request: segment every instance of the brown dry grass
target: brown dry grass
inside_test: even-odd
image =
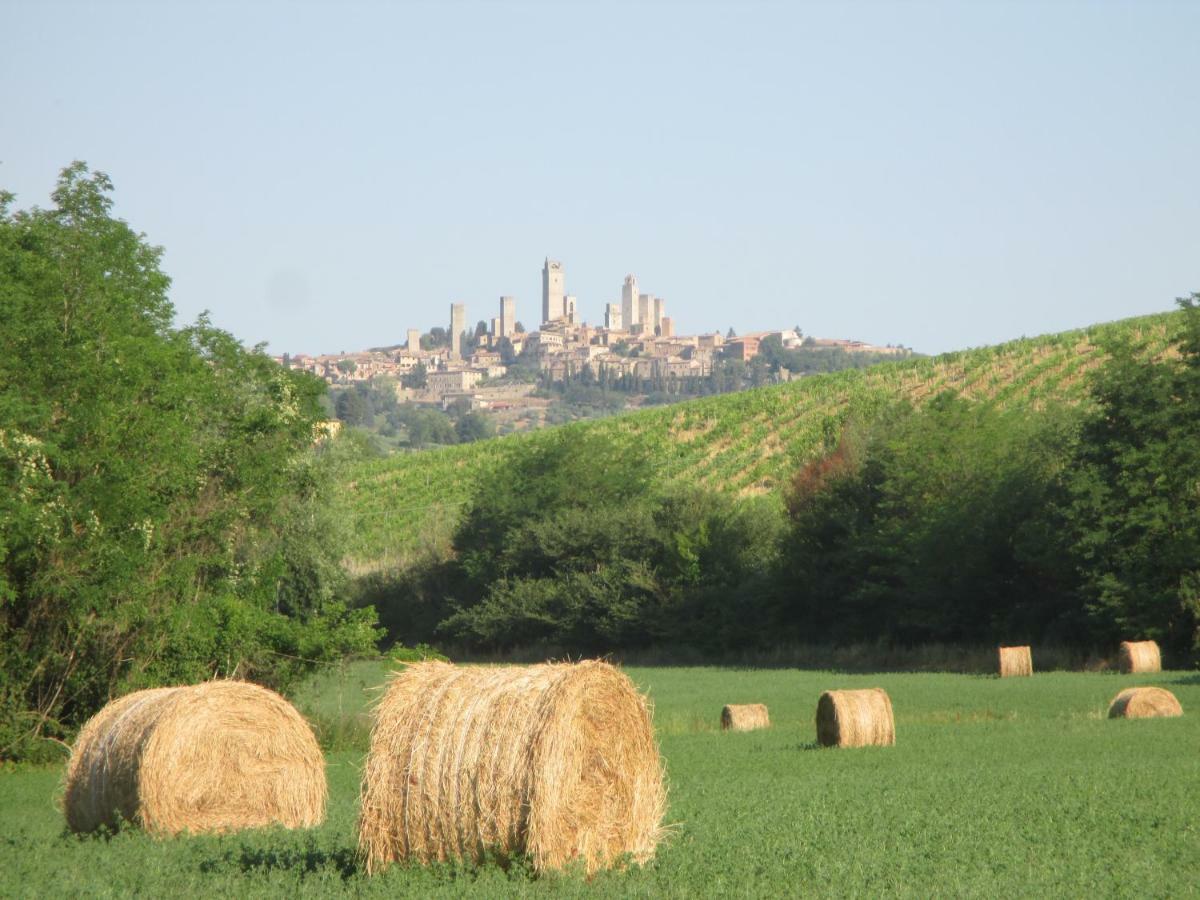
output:
[[[665,802],[664,775],[648,702],[621,671],[602,661],[513,667],[460,667],[438,661],[411,665],[393,678],[378,706],[362,783],[359,850],[370,873],[382,870],[395,861],[481,860],[489,851],[502,858],[525,853],[538,872],[580,863],[588,873],[621,864],[626,857],[641,863],[651,858],[661,837]]]
[[[721,715],[721,730],[746,731],[770,727],[768,709],[765,704],[733,704],[724,706]]]
[[[998,668],[1000,677],[1014,677],[1031,676],[1033,672],[1031,648],[1027,646],[1006,647],[1000,646],[998,650]]]
[[[1158,672],[1162,670],[1160,648],[1155,641],[1125,641],[1120,644],[1118,659],[1119,670],[1124,674]]]
[[[1174,717],[1181,716],[1183,711],[1178,699],[1168,690],[1156,687],[1132,687],[1122,691],[1112,700],[1108,713],[1108,718],[1129,718]]]
[[[63,807],[69,828],[76,832],[90,832],[102,827],[115,829],[124,821],[136,823],[153,833],[220,832],[277,824],[292,828],[314,826],[324,820],[326,796],[324,757],[308,723],[278,694],[247,682],[215,681],[198,685],[137,691],[108,704],[85,725],[75,743],[67,766]]]
[[[890,698],[882,688],[826,691],[819,697],[816,718],[818,744],[829,747],[892,746],[895,742],[894,717]]]

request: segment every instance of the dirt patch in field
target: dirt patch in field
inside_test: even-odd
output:
[[[698,425],[690,427],[682,427],[682,423],[673,424],[669,432],[671,439],[677,443],[688,444],[698,440],[709,434],[717,426],[717,420],[709,418],[705,420]]]

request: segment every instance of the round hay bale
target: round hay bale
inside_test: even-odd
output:
[[[108,704],[85,725],[74,744],[66,772],[63,808],[70,830],[87,833],[101,827],[116,828],[124,821],[136,823],[152,833],[221,832],[278,824],[290,828],[315,826],[324,820],[327,791],[323,756],[311,728],[290,703],[273,691],[243,681],[214,681],[192,686],[140,690]]]
[[[1156,687],[1133,687],[1121,691],[1111,702],[1108,714],[1108,718],[1131,718],[1176,717],[1181,716],[1183,712],[1180,702],[1170,691]]]
[[[721,730],[746,731],[767,728],[770,724],[768,710],[766,704],[736,704],[724,706],[721,715]]]
[[[1119,649],[1119,667],[1122,674],[1158,672],[1162,670],[1160,648],[1153,640],[1132,642],[1128,641],[1121,642]]]
[[[816,721],[818,744],[828,747],[892,746],[896,742],[893,712],[889,695],[881,688],[874,689],[825,691],[820,697],[817,708]]]
[[[1009,677],[1031,676],[1033,672],[1031,650],[1030,646],[1002,647],[998,648],[999,666],[999,674],[1000,678]]]
[[[381,871],[395,861],[481,860],[487,852],[506,858],[524,853],[538,872],[581,863],[588,873],[620,864],[626,856],[639,863],[650,859],[660,838],[665,799],[662,763],[653,733],[650,706],[625,674],[605,662],[589,661],[517,667],[462,667],[437,661],[411,665],[394,677],[376,709],[370,749],[363,774],[358,848],[369,872]]]

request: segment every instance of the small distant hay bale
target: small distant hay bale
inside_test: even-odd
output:
[[[765,704],[733,704],[724,706],[721,715],[721,724],[722,730],[747,731],[770,727],[768,709]]]
[[[1183,714],[1181,705],[1177,698],[1168,690],[1156,687],[1133,687],[1121,691],[1110,703],[1108,718],[1132,718],[1177,717]]]
[[[626,675],[605,662],[553,663],[523,667],[463,667],[432,661],[409,666],[394,677],[376,709],[370,749],[363,774],[358,849],[369,873],[379,872],[397,861],[481,860],[489,853],[504,859],[525,854],[538,872],[579,864],[589,873],[620,865],[626,857],[640,863],[651,858],[662,835],[665,795],[663,765],[654,737],[650,706]]]
[[[324,820],[327,789],[323,756],[311,728],[290,703],[273,691],[243,681],[214,681],[192,686],[157,688],[134,692],[106,705],[83,728],[74,745],[66,772],[63,808],[70,830],[87,833],[102,827],[115,829],[123,822],[135,823],[155,834],[171,835],[183,832],[225,832],[276,824],[291,828],[316,826]]]
[[[826,691],[819,698],[816,717],[817,737],[820,745],[828,747],[890,746],[895,744],[895,731],[892,705],[888,694],[881,688]]]
[[[1031,676],[1033,672],[1031,648],[1027,646],[1006,647],[1000,646],[998,650],[999,664],[999,674],[1000,678],[1009,677]]]
[[[1162,668],[1160,648],[1154,640],[1133,642],[1125,641],[1120,644],[1119,653],[1119,667],[1122,674],[1159,672]]]

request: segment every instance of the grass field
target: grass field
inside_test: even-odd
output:
[[[651,865],[628,872],[603,874],[589,884],[575,876],[534,878],[523,866],[400,868],[370,879],[356,865],[354,831],[361,749],[329,753],[330,813],[326,825],[305,834],[274,830],[225,836],[155,840],[131,830],[107,839],[66,836],[55,803],[59,769],[0,771],[0,896],[454,896],[562,895],[649,896],[907,895],[912,896],[1196,896],[1200,881],[1200,675],[1176,671],[1149,676],[1054,672],[1023,679],[941,674],[848,675],[788,669],[632,668],[627,671],[655,700],[655,723],[669,770],[671,839]],[[815,700],[824,688],[884,686],[894,699],[897,746],[839,751],[813,749]],[[301,709],[324,720],[359,717],[385,672],[381,663],[358,663],[332,672],[297,693]],[[1172,690],[1185,706],[1183,719],[1110,722],[1105,717],[1108,702],[1123,686],[1152,683]],[[726,702],[766,702],[774,725],[769,731],[725,735],[718,730],[719,709]]]

